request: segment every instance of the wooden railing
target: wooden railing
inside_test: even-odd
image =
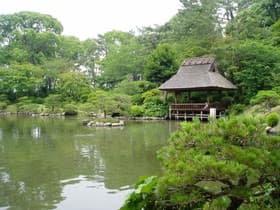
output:
[[[171,104],[169,108],[169,118],[172,119],[178,119],[182,118],[186,120],[187,119],[191,118],[198,117],[202,119],[208,119],[210,114],[210,109],[215,109],[215,116],[218,117],[222,116],[225,112],[225,108],[221,106],[216,104],[198,103],[188,103],[184,104]]]
[[[171,104],[171,110],[183,110],[187,111],[187,110],[191,111],[193,110],[197,110],[201,111],[200,110],[209,108],[206,103],[189,103],[187,104]]]

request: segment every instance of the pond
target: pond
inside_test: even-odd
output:
[[[171,133],[178,128],[178,122],[163,121],[159,122],[127,122],[124,128],[89,128],[81,125],[81,119],[72,118],[66,119],[10,117],[0,117],[0,210],[13,209],[35,210],[44,209],[61,209],[74,210],[81,209],[116,210],[121,206],[138,178],[145,175],[160,175],[161,171],[160,164],[156,157],[156,151],[165,144]]]

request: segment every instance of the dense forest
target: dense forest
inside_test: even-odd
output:
[[[215,56],[219,71],[235,84],[240,89],[235,93],[223,94],[221,101],[228,105],[235,105],[238,110],[242,107],[235,104],[249,104],[252,98],[261,90],[269,90],[280,95],[280,52],[279,48],[280,40],[280,6],[278,0],[215,0],[211,1],[201,0],[180,0],[182,6],[178,13],[165,24],[160,26],[139,28],[138,32],[111,31],[83,41],[75,37],[62,35],[63,27],[59,21],[49,15],[32,12],[22,12],[0,16],[0,110],[15,111],[30,111],[35,113],[48,112],[86,113],[91,112],[103,112],[109,114],[117,113],[121,115],[144,116],[165,116],[167,111],[160,92],[156,87],[177,71],[178,67],[185,58],[204,56]]]

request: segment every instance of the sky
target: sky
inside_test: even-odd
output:
[[[108,31],[115,30],[128,31],[137,29],[137,27],[160,25],[164,24],[173,17],[181,6],[179,0],[0,0],[1,7],[0,8],[0,14],[10,14],[21,11],[32,11],[50,15],[60,21],[64,28],[63,35],[73,35],[83,40],[87,38],[95,38],[99,34],[103,34]]]

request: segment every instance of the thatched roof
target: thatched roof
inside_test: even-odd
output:
[[[186,59],[181,66],[176,74],[174,75],[168,80],[162,84],[159,88],[160,90],[169,91],[175,91],[208,90],[233,90],[238,88],[220,74],[217,69],[215,65],[214,58],[208,57],[199,57],[197,58]]]

